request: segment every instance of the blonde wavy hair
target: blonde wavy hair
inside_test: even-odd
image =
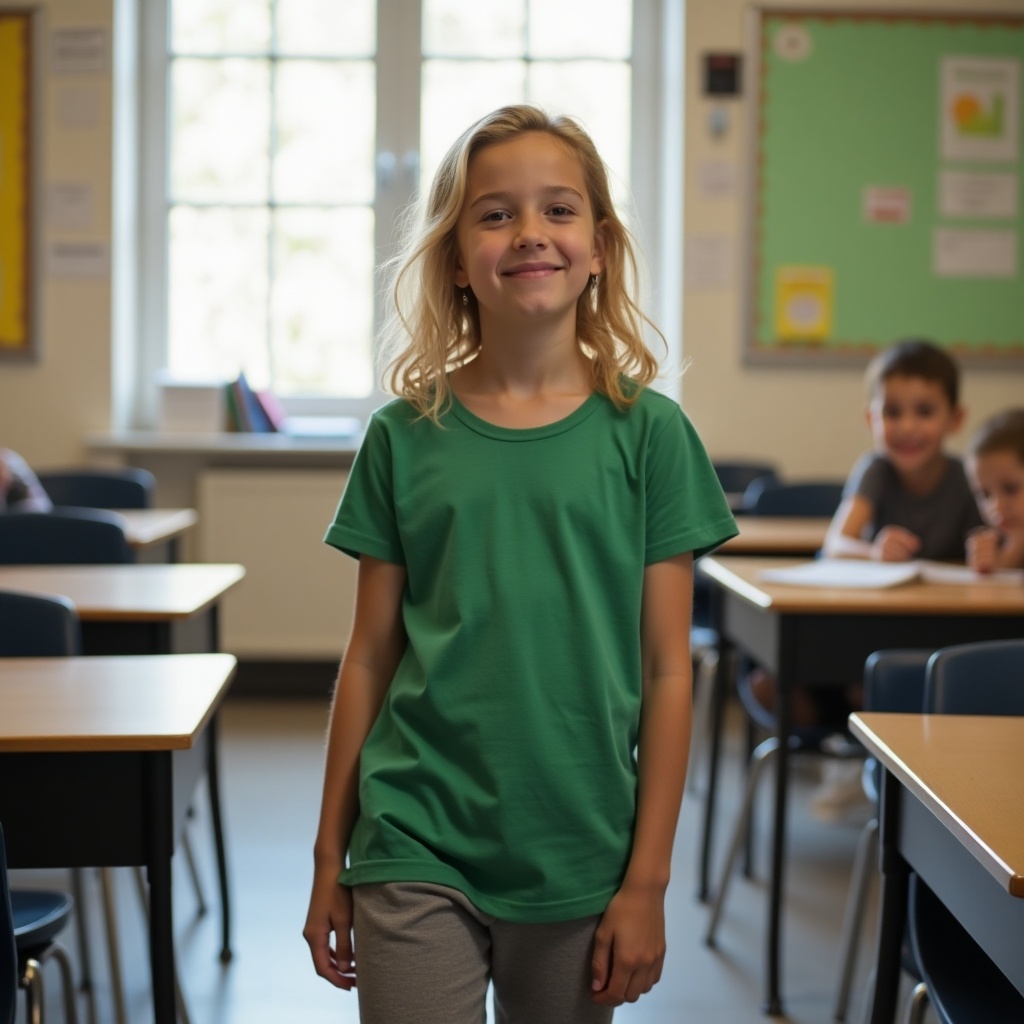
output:
[[[629,407],[658,373],[657,361],[643,339],[643,324],[648,324],[665,341],[659,330],[640,309],[634,297],[638,288],[637,253],[633,239],[615,211],[609,189],[607,169],[588,134],[572,118],[550,116],[534,106],[518,105],[500,108],[475,123],[453,144],[438,168],[428,195],[413,213],[418,215],[401,252],[388,265],[392,310],[383,328],[384,387],[409,401],[422,414],[437,423],[450,398],[447,373],[471,360],[481,345],[479,312],[475,295],[454,285],[457,257],[456,225],[466,197],[469,164],[476,153],[488,146],[508,141],[530,132],[544,132],[561,141],[576,155],[583,171],[595,222],[600,228],[605,246],[603,270],[594,287],[586,287],[577,302],[577,337],[582,350],[591,358],[594,387],[621,408]]]

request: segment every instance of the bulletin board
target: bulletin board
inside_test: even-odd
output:
[[[0,10],[0,357],[22,357],[34,354],[32,312],[32,283],[31,148],[32,12],[27,10]]]
[[[755,363],[857,363],[900,337],[929,337],[967,362],[1024,364],[1024,15],[788,9],[763,6],[752,13],[751,205],[748,218],[746,360]]]

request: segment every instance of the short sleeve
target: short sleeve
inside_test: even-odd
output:
[[[851,471],[844,488],[843,497],[845,499],[855,496],[863,497],[877,507],[883,495],[885,484],[884,479],[888,464],[876,455],[870,453],[861,457]]]
[[[392,446],[388,429],[375,414],[371,419],[364,438],[354,461],[334,519],[323,539],[326,543],[357,559],[362,554],[397,564],[406,564],[397,525],[394,500]]]
[[[710,460],[695,430],[681,409],[676,406],[659,430],[651,432],[646,463],[647,530],[645,548],[645,564],[652,564],[691,550],[695,557],[705,554],[739,532]]]

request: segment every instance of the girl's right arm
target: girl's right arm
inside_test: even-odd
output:
[[[406,645],[401,608],[406,579],[405,567],[363,555],[359,564],[355,613],[351,636],[343,658],[335,691],[328,736],[324,784],[319,825],[314,848],[314,878],[309,908],[303,934],[309,944],[316,972],[338,988],[351,989],[356,982],[351,934],[352,914],[350,891],[338,883],[358,809],[358,773],[360,750],[375,720]]]

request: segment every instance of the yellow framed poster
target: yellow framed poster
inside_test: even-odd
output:
[[[35,348],[32,310],[33,260],[31,202],[32,23],[34,15],[30,9],[0,9],[0,357],[33,355]]]

